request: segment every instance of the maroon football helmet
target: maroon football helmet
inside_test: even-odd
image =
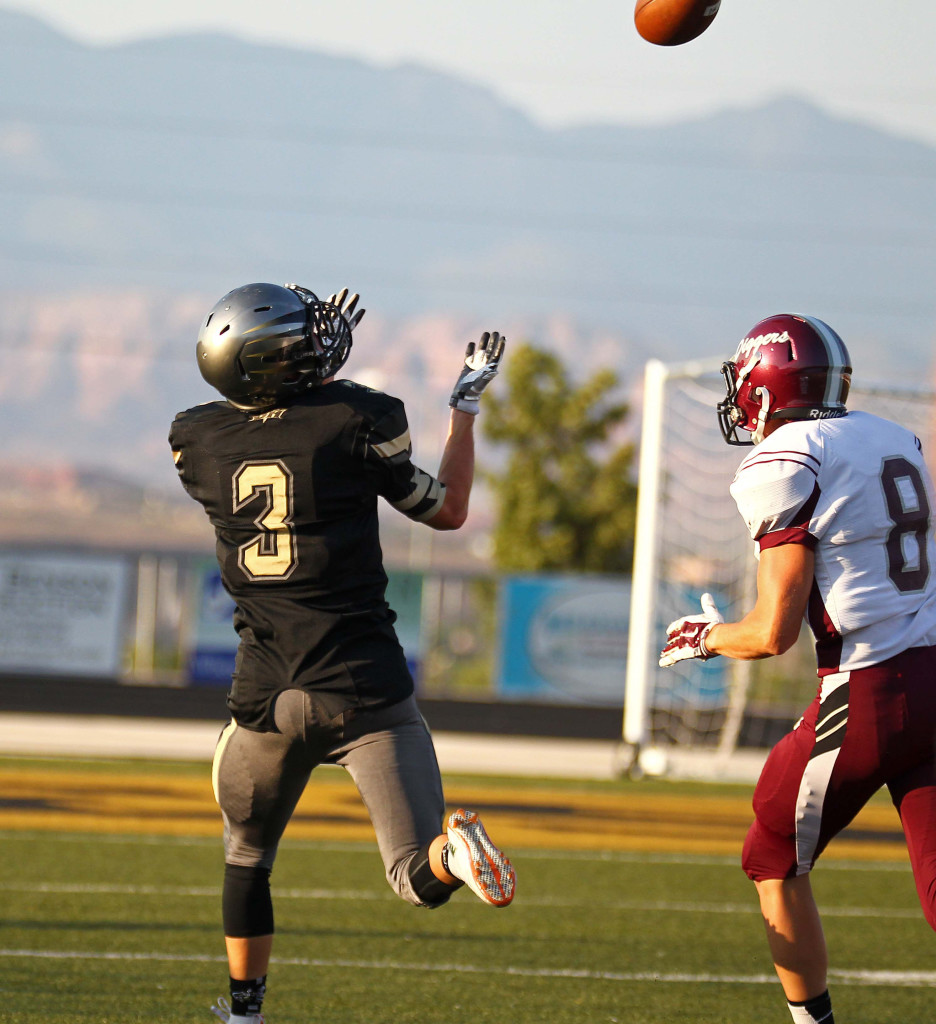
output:
[[[741,342],[734,356],[722,366],[728,397],[717,406],[719,423],[726,442],[733,445],[754,445],[763,440],[766,423],[772,419],[824,419],[844,416],[851,375],[850,357],[842,340],[832,328],[817,318],[792,314],[779,314],[760,321]],[[739,428],[749,432],[749,439],[738,435]]]

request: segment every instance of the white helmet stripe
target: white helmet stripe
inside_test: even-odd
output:
[[[824,344],[828,358],[829,370],[827,374],[824,401],[825,407],[833,407],[843,404],[843,371],[849,364],[849,357],[843,343],[837,334],[826,324],[817,318],[809,316],[803,316],[804,320],[808,322],[815,330]]]

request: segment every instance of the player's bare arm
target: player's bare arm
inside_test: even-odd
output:
[[[474,474],[474,416],[453,408],[450,422],[449,431],[438,473],[438,479],[445,487],[445,497],[442,507],[426,524],[437,530],[455,530],[460,528],[467,519],[470,495]]]
[[[661,667],[670,667],[679,661],[695,658],[705,660],[720,654],[740,660],[754,660],[782,654],[794,644],[799,634],[813,582],[814,556],[811,548],[802,543],[789,543],[763,549],[760,558],[757,580],[758,596],[754,608],[739,621],[726,623],[710,594],[703,594],[701,614],[685,616],[669,624],[666,643],[662,649],[659,663]]]
[[[471,342],[467,347],[464,362],[449,401],[452,410],[449,431],[437,478],[445,487],[445,497],[440,510],[425,523],[436,530],[458,530],[466,521],[474,473],[474,420],[480,409],[480,398],[485,389],[498,372],[506,341],[498,332],[485,332],[478,343]]]
[[[813,581],[814,557],[812,549],[803,544],[789,543],[761,551],[757,577],[757,598],[754,608],[738,622],[715,623],[705,638],[705,646],[710,656],[719,654],[742,660],[760,659],[784,653],[795,643],[799,635]]]

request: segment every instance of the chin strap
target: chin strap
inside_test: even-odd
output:
[[[772,403],[772,396],[768,390],[764,387],[760,387],[754,390],[754,396],[760,398],[761,404],[760,410],[752,436],[754,443],[758,444],[764,440],[764,432],[769,415],[770,407]]]

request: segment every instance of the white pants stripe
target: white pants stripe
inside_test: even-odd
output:
[[[810,872],[816,854],[822,820],[823,805],[833,770],[844,739],[847,717],[837,718],[835,728],[839,729],[838,741],[833,748],[811,757],[807,764],[801,780],[796,802],[795,821],[797,864],[797,876]],[[839,687],[848,683],[851,672],[829,674],[823,678],[820,689],[820,710],[817,722],[817,742],[827,731],[821,728],[823,720],[822,706]]]

